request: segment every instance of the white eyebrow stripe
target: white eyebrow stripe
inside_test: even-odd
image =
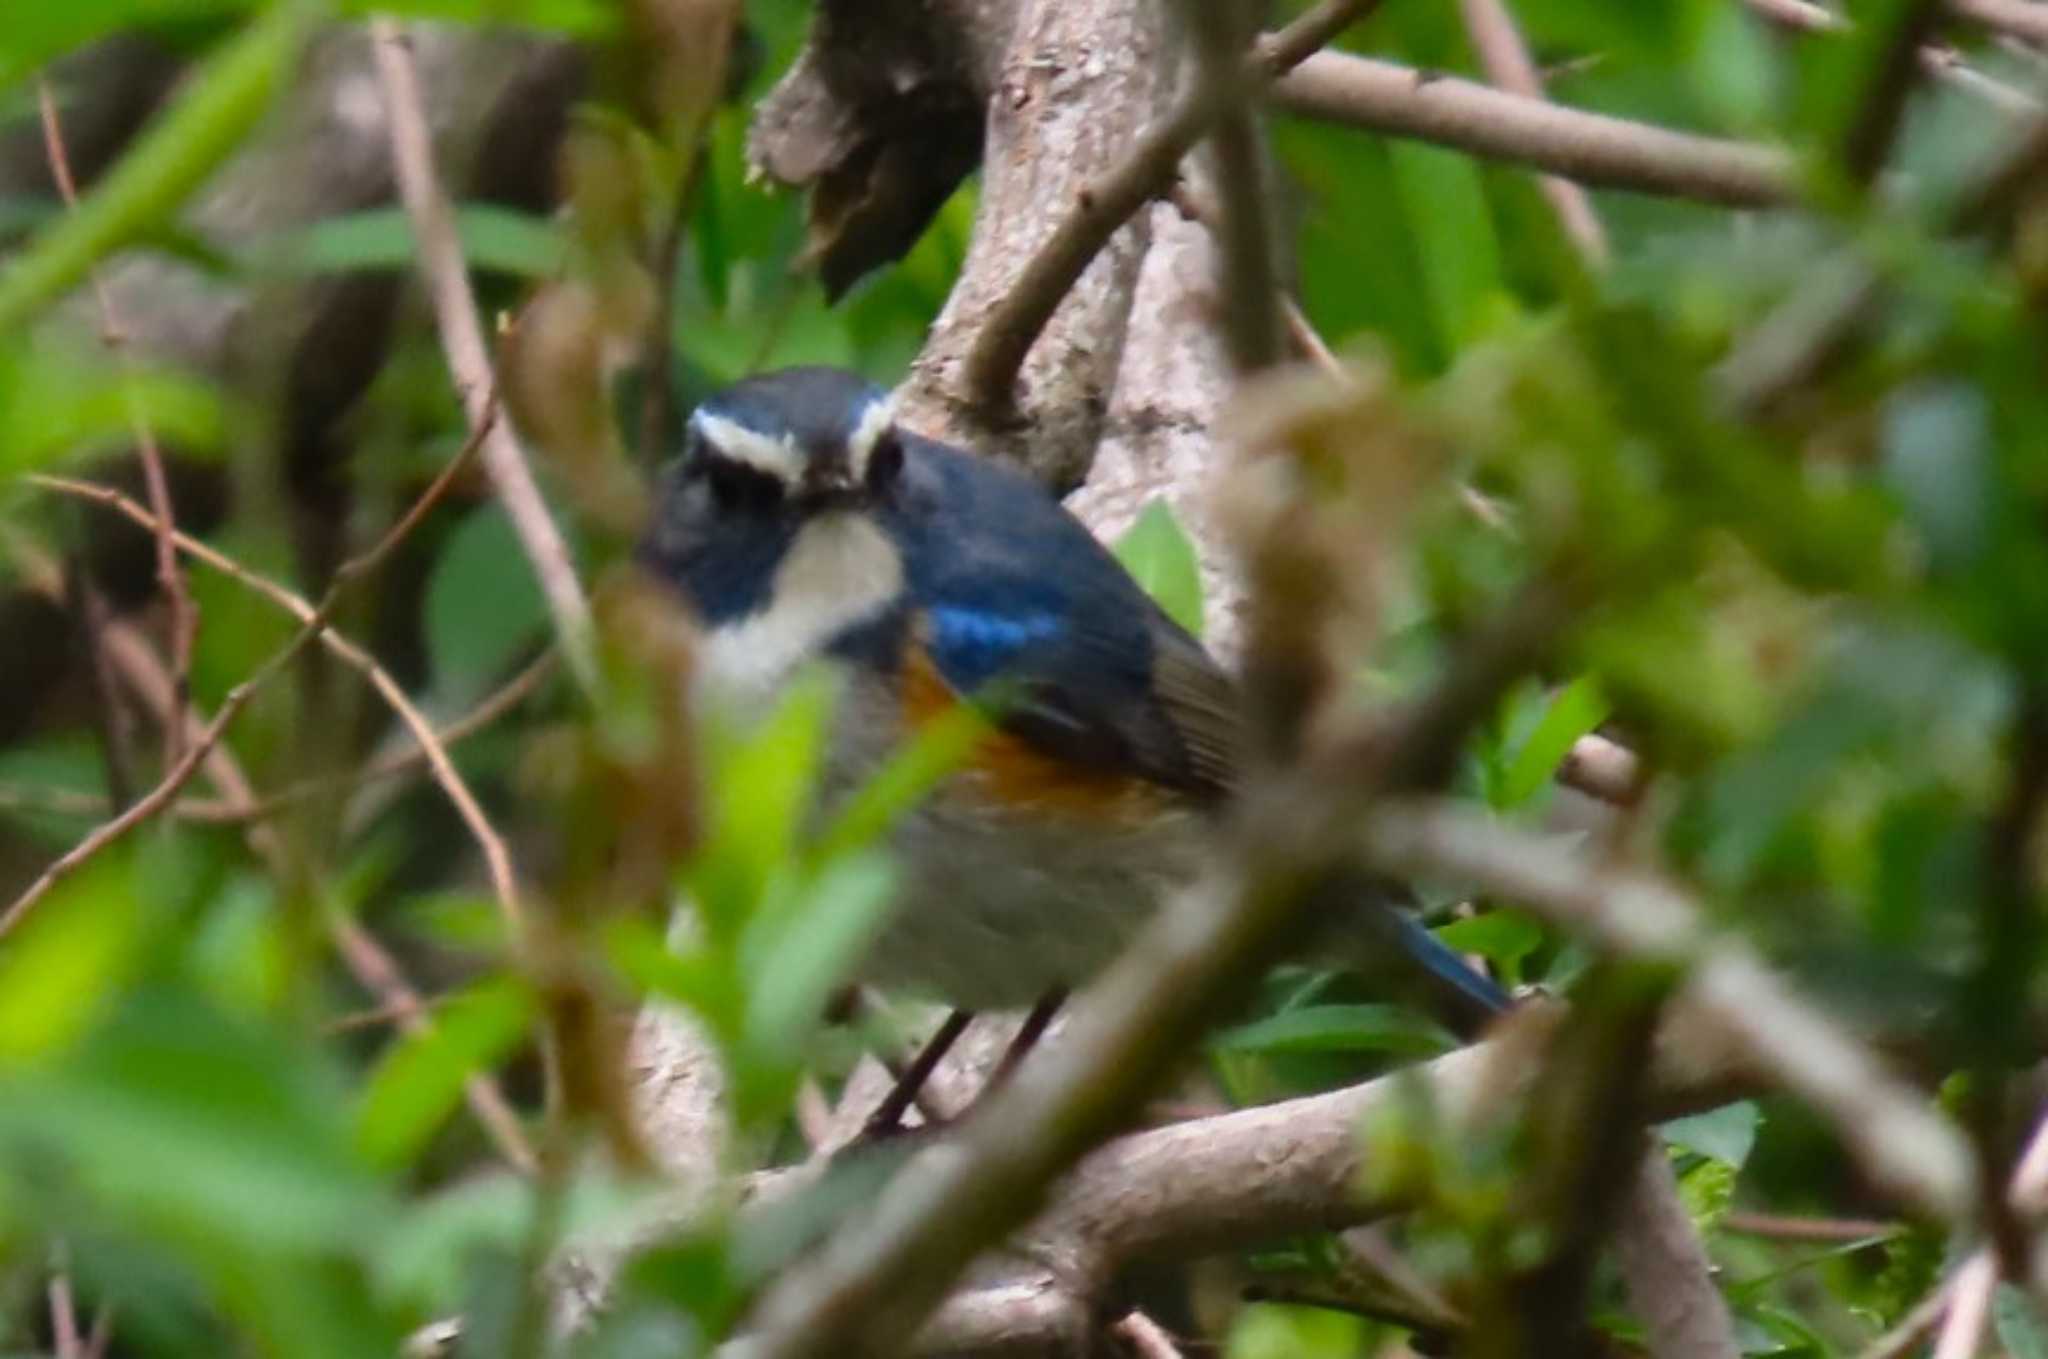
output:
[[[858,484],[866,481],[870,454],[881,437],[894,423],[894,395],[884,395],[867,405],[849,440],[849,468],[852,479]]]
[[[701,434],[724,456],[768,474],[787,484],[795,484],[801,480],[805,461],[788,436],[778,439],[763,435],[727,418],[700,410],[691,417]]]

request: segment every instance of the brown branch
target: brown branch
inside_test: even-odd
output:
[[[1265,64],[1244,55],[1252,9],[1236,0],[1186,0],[1180,7],[1184,25],[1191,31],[1197,62],[1197,86],[1189,98],[1198,106],[1214,110],[1210,144],[1216,161],[1215,186],[1222,202],[1217,232],[1223,255],[1223,330],[1235,367],[1244,374],[1272,366],[1281,356],[1278,294],[1266,185],[1270,172],[1249,102]]]
[[[1627,957],[1682,967],[1690,974],[1683,1002],[1695,1005],[1740,1045],[1750,1063],[1826,1117],[1865,1171],[1916,1209],[1946,1221],[1964,1217],[1971,1205],[1974,1157],[1966,1140],[1947,1118],[1929,1109],[1924,1095],[1890,1076],[1876,1056],[1786,987],[1738,942],[1709,937],[1693,904],[1674,887],[1648,876],[1595,868],[1557,841],[1513,830],[1444,803],[1378,810],[1368,833],[1371,856],[1382,867],[1405,875],[1464,882],[1527,907]]]
[[[451,206],[437,177],[422,95],[408,39],[395,21],[381,17],[371,21],[377,68],[387,107],[392,154],[405,207],[419,245],[421,268],[429,286],[444,351],[473,433],[482,435],[485,467],[541,586],[571,671],[586,690],[594,689],[597,680],[592,615],[565,543],[535,483],[517,439],[505,423],[490,421],[491,394],[498,390],[482,333]]]
[[[396,681],[373,657],[329,627],[321,608],[332,606],[332,592],[320,608],[208,545],[180,531],[175,538],[181,550],[259,594],[300,621],[302,627],[291,648],[314,636],[336,657],[363,676],[394,711],[426,754],[435,776],[482,851],[500,909],[511,927],[515,941],[524,938],[523,914],[509,851],[442,747],[431,726]],[[34,475],[31,484],[108,507],[151,529],[156,522],[149,510],[110,488],[64,478]],[[235,706],[232,692],[222,711]],[[209,731],[220,724],[219,713]],[[235,692],[247,690],[247,680]]]
[[[1162,1327],[1141,1311],[1131,1311],[1110,1328],[1111,1332],[1136,1359],[1185,1359],[1175,1339]]]
[[[172,678],[147,641],[131,624],[113,619],[106,633],[107,652],[129,686],[165,725],[181,721],[186,724],[186,751],[198,753],[209,777],[221,794],[218,821],[244,823],[250,845],[277,872],[283,872],[282,845],[268,828],[260,824],[262,811],[249,781],[225,746],[205,743],[206,729],[189,706],[180,707]],[[336,912],[327,921],[345,966],[412,1032],[428,1026],[427,1009],[393,960],[370,935]],[[490,1075],[479,1073],[465,1081],[465,1094],[472,1111],[507,1163],[528,1171],[538,1163],[511,1106]],[[442,738],[451,744],[466,722],[470,731],[484,724],[479,718],[506,693],[537,682],[551,669],[550,658],[544,658],[450,729]],[[27,544],[15,541],[8,544],[36,588],[48,593],[60,588],[51,565],[27,553]],[[103,1349],[109,1314],[103,1309],[93,1331]],[[368,555],[383,556],[396,541],[389,533]],[[102,801],[94,798],[87,814],[98,815],[106,811]],[[400,759],[425,758],[424,752],[410,752]],[[452,462],[460,464],[470,450],[464,449]],[[417,523],[419,515],[408,514],[405,523]]]
[[[1952,14],[2002,33],[2018,37],[2036,44],[2048,44],[2048,9],[2032,0],[1947,0],[1947,8]]]
[[[431,758],[416,746],[382,756],[361,768],[337,774],[309,777],[261,797],[181,798],[165,813],[178,819],[203,824],[236,825],[270,819],[306,801],[340,791],[360,789],[427,769]],[[440,744],[449,750],[491,725],[525,701],[554,672],[556,654],[549,650],[464,714],[436,732]],[[81,791],[0,785],[0,809],[41,812],[100,818],[120,809],[100,794]]]
[[[1141,135],[1120,164],[1080,192],[1073,207],[1038,248],[1010,290],[984,320],[964,364],[964,388],[970,402],[1000,411],[1011,406],[1013,385],[1029,350],[1061,301],[1114,232],[1170,184],[1182,160],[1221,117],[1235,91],[1205,80],[1181,99],[1163,119]],[[1262,88],[1374,8],[1378,0],[1324,0],[1259,46],[1244,62],[1240,77],[1244,89]]]
[[[1651,1136],[1638,1160],[1623,1227],[1614,1233],[1615,1254],[1632,1310],[1645,1326],[1647,1349],[1657,1359],[1737,1359],[1741,1352],[1727,1305],[1714,1281],[1714,1270],[1698,1230],[1680,1198],[1677,1184],[1661,1139]]]
[[[1273,86],[1274,103],[1286,110],[1545,170],[1591,186],[1675,196],[1736,207],[1776,206],[1793,200],[1797,186],[1791,157],[1777,148],[1694,135],[1516,96],[1466,80],[1363,57],[1324,52],[1308,58]]]
[[[1459,0],[1466,33],[1491,84],[1508,93],[1539,101],[1546,99],[1542,79],[1504,0]],[[1537,185],[1564,233],[1589,268],[1602,269],[1611,253],[1606,234],[1584,188],[1573,181],[1551,174],[1538,174]]]
[[[288,643],[232,689],[196,739],[188,744],[156,786],[113,818],[96,828],[49,865],[0,916],[0,938],[4,938],[62,881],[167,807],[191,778],[247,702],[317,634],[319,624],[302,627]],[[136,507],[145,516],[150,512]]]
[[[142,466],[148,500],[160,526],[154,534],[157,580],[170,607],[171,669],[180,706],[189,705],[191,663],[198,625],[197,609],[181,573],[173,538],[175,519],[163,456],[133,382],[133,366],[127,331],[97,270],[88,273],[101,323],[102,343],[115,354],[121,371],[129,420]],[[47,77],[37,82],[37,98],[48,166],[68,213],[77,213],[78,198],[56,100]],[[172,722],[165,726],[165,764],[178,761],[184,733],[183,722]]]
[[[1719,1226],[1725,1232],[1781,1241],[1842,1244],[1890,1237],[1899,1231],[1899,1224],[1883,1220],[1798,1217],[1756,1212],[1732,1211],[1720,1217]]]
[[[1534,1005],[1481,1044],[1359,1085],[1124,1135],[1088,1153],[1054,1186],[1044,1207],[1004,1248],[1001,1259],[1033,1261],[1030,1267],[953,1295],[920,1330],[913,1350],[918,1354],[1086,1352],[1070,1338],[1085,1334],[1093,1292],[1135,1263],[1187,1261],[1306,1234],[1357,1227],[1410,1207],[1398,1175],[1375,1174],[1374,1140],[1359,1137],[1357,1130],[1425,1112],[1433,1135],[1457,1136],[1494,1126],[1518,1106],[1536,1078],[1532,1047],[1543,1042],[1557,1011]],[[1710,1107],[1742,1091],[1721,1073],[1684,1059],[1685,1043],[1661,1042],[1645,1092],[1659,1118]],[[819,1166],[759,1173],[748,1181],[746,1212],[770,1212],[817,1179]],[[957,1152],[942,1143],[922,1153],[898,1175],[916,1177]],[[1420,1310],[1445,1321],[1442,1302],[1422,1299]],[[732,1357],[756,1354],[744,1338],[727,1350]],[[685,1217],[702,1206],[694,1197],[681,1205]]]

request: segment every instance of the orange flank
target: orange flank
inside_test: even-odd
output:
[[[1149,822],[1173,799],[1168,791],[1150,781],[1108,770],[1080,767],[1045,753],[991,722],[984,736],[978,740],[955,779],[966,781],[986,800],[1003,807],[1072,814],[1111,824]],[[937,671],[924,647],[914,642],[907,647],[900,678],[900,698],[906,727],[912,731],[957,709],[965,700]]]

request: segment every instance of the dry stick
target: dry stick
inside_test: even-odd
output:
[[[311,798],[409,775],[428,766],[429,756],[416,746],[384,756],[355,771],[306,778],[265,796],[181,799],[166,813],[174,818],[204,824],[234,825],[267,820]],[[549,650],[458,718],[436,732],[441,746],[450,749],[492,724],[526,700],[554,670],[556,654]],[[101,795],[71,790],[46,790],[0,784],[0,809],[101,817],[115,811]]]
[[[194,740],[188,744],[158,784],[117,816],[99,826],[44,870],[0,917],[0,938],[4,938],[63,880],[165,808],[192,777],[247,702],[296,655],[316,633],[317,625],[303,627],[287,644],[229,692],[214,717]],[[136,505],[137,511],[153,520],[146,509]]]
[[[1184,1359],[1181,1349],[1170,1334],[1142,1311],[1132,1311],[1112,1326],[1111,1331],[1137,1359]]]
[[[2040,110],[2040,101],[2034,96],[1974,69],[1957,50],[1939,43],[1921,44],[1916,57],[1921,70],[1932,78],[1978,96],[2007,113],[2022,114]],[[1841,34],[1854,27],[1848,17],[1807,0],[1743,0],[1749,9],[1760,17],[1794,32],[1810,34]],[[1956,13],[1960,7],[1952,3],[1947,8]]]
[[[1250,105],[1261,67],[1247,71],[1241,17],[1249,12],[1244,5],[1226,0],[1184,0],[1182,17],[1195,42],[1198,85],[1189,97],[1194,106],[1215,109],[1210,138],[1222,202],[1216,234],[1223,253],[1223,318],[1226,344],[1236,368],[1243,374],[1270,367],[1281,358],[1280,328],[1275,300],[1280,290],[1275,271],[1265,185],[1268,169]]]
[[[1946,1314],[1933,1359],[1949,1359],[1974,1354],[1981,1338],[2000,1272],[1996,1252],[1988,1245],[1978,1247],[1939,1291]],[[2048,1203],[2048,1115],[2044,1115],[2023,1151],[2010,1180],[2006,1197],[2008,1209],[2024,1217],[2037,1216]]]
[[[1284,110],[1550,171],[1588,185],[1675,196],[1735,207],[1775,206],[1793,200],[1797,188],[1793,159],[1779,148],[1691,134],[1524,98],[1464,79],[1346,54],[1323,52],[1311,56],[1272,85],[1272,102]]]
[[[259,821],[254,790],[227,749],[209,741],[191,708],[176,705],[174,685],[146,641],[129,625],[116,621],[107,632],[108,650],[132,690],[166,722],[188,722],[187,752],[197,754],[229,810],[221,819],[249,824],[251,845],[273,861],[280,851],[275,837]],[[397,966],[374,938],[337,913],[328,920],[345,965],[412,1033],[427,1026],[427,1008]],[[465,1094],[474,1114],[507,1162],[529,1174],[538,1163],[511,1106],[490,1076],[479,1073],[465,1081]],[[360,576],[362,563],[386,556],[401,535],[394,530],[336,575]],[[422,496],[439,496],[475,447],[472,439]],[[500,692],[500,696],[548,673],[544,658]],[[52,574],[47,564],[31,559],[27,564],[32,577]],[[496,700],[488,700],[463,721],[475,719]],[[419,521],[420,513],[409,513],[402,521],[407,528]],[[410,754],[430,761],[431,745]],[[57,588],[47,581],[37,588]]]
[[[1964,1218],[1973,1202],[1973,1151],[1951,1121],[1928,1108],[1923,1094],[1892,1077],[1875,1055],[1785,986],[1739,942],[1709,937],[1692,902],[1675,887],[1647,875],[1608,871],[1586,864],[1577,852],[1558,840],[1516,831],[1447,803],[1430,802],[1377,809],[1367,832],[1368,854],[1379,866],[1409,876],[1458,881],[1518,902],[1624,956],[1688,968],[1682,1003],[1696,1004],[1741,1045],[1752,1063],[1826,1117],[1867,1174],[1921,1212],[1948,1222]]]
[[[428,1007],[407,981],[395,962],[371,936],[338,910],[330,912],[328,924],[346,965],[396,1016],[401,1028],[410,1035],[432,1028]],[[479,1071],[465,1080],[465,1094],[473,1112],[505,1160],[524,1174],[534,1174],[540,1162],[516,1115],[493,1079]]]
[[[172,673],[180,707],[189,705],[191,660],[197,631],[197,610],[179,568],[173,537],[175,521],[163,456],[133,383],[133,362],[127,346],[127,334],[97,269],[88,274],[101,321],[103,343],[115,353],[123,376],[123,393],[131,428],[140,455],[148,499],[161,527],[154,533],[157,577],[171,608]],[[36,87],[47,163],[68,212],[77,212],[78,198],[56,102],[47,78],[40,78]],[[179,758],[185,727],[180,720],[165,726],[165,763],[172,764]]]
[[[1935,1288],[1890,1330],[1860,1352],[1856,1359],[1900,1359],[1917,1349],[1924,1338],[1931,1334],[1941,1321],[1953,1295],[1954,1277]]]
[[[483,433],[483,457],[492,482],[539,581],[572,673],[587,692],[597,683],[592,616],[563,539],[533,479],[517,439],[506,424],[487,421],[491,393],[497,391],[450,203],[436,176],[430,136],[409,43],[396,21],[380,16],[371,23],[377,66],[385,97],[393,157],[403,201],[419,245],[421,269],[429,285],[441,341],[472,431]]]
[[[1994,30],[2038,44],[2048,44],[2048,7],[2031,0],[1948,0],[1947,7],[1951,13]]]
[[[1842,1244],[1883,1239],[1896,1234],[1901,1228],[1896,1222],[1867,1219],[1843,1219],[1800,1217],[1754,1212],[1730,1211],[1720,1218],[1719,1225],[1726,1232],[1780,1241]]]
[[[1490,81],[1501,90],[1533,100],[1545,100],[1542,79],[1503,0],[1459,0],[1466,32]],[[1589,268],[1600,269],[1611,255],[1607,236],[1583,186],[1553,174],[1538,174],[1537,185],[1565,233]]]
[[[1234,98],[1271,82],[1376,7],[1378,0],[1324,0],[1258,46],[1245,60],[1237,82],[1201,82],[1160,121],[1141,135],[1124,162],[1077,196],[1077,203],[1033,255],[1002,302],[986,318],[965,363],[965,388],[971,401],[985,409],[1000,410],[1010,405],[1013,384],[1031,347],[1061,302],[1115,231],[1172,181],[1182,160],[1221,117]],[[1240,89],[1215,88],[1236,83]]]
[[[482,851],[501,912],[506,916],[515,940],[524,938],[524,922],[509,853],[425,718],[389,673],[372,657],[328,626],[321,610],[288,589],[256,573],[207,544],[178,531],[175,541],[183,551],[264,597],[302,622],[302,630],[289,649],[314,636],[331,652],[370,683],[410,731],[426,755],[435,776]],[[111,488],[65,478],[37,474],[28,478],[33,485],[104,505],[149,528],[156,522],[149,510]],[[222,711],[233,708],[238,693],[246,703],[247,681],[231,694]],[[221,725],[219,713],[209,731]]]
[[[76,1311],[68,1273],[60,1267],[50,1280],[47,1291],[56,1359],[83,1359],[83,1342],[78,1328]]]

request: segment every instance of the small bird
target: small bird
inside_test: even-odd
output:
[[[639,560],[678,591],[705,625],[699,681],[722,702],[770,701],[804,664],[824,660],[845,677],[821,793],[827,801],[856,787],[923,722],[993,691],[989,731],[954,774],[893,830],[901,899],[859,971],[864,981],[923,993],[965,1009],[1023,1007],[1087,981],[1126,945],[1154,908],[1199,871],[1232,788],[1241,738],[1235,685],[1198,642],[1161,610],[1087,528],[1036,483],[1004,465],[900,428],[888,393],[854,374],[827,368],[795,368],[749,378],[705,400],[689,418],[683,452],[665,472]],[[1505,1008],[1509,997],[1402,912],[1371,907],[1468,1026]]]

